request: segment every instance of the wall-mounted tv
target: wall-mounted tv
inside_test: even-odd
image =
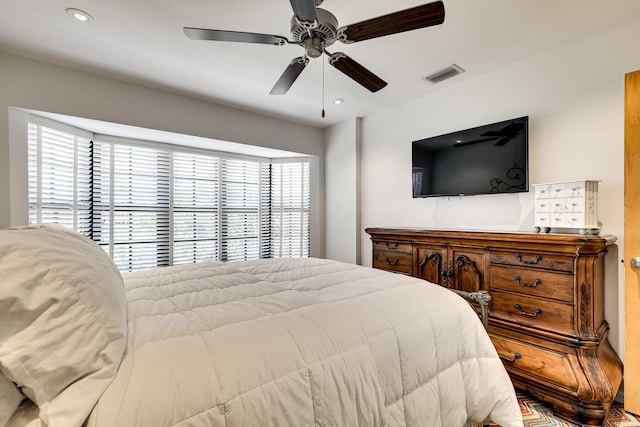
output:
[[[528,191],[528,116],[526,116],[438,136],[412,141],[413,198],[428,197],[515,193]]]

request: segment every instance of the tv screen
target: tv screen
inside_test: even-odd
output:
[[[412,142],[413,190],[413,198],[426,197],[513,193],[528,191],[528,116],[526,116],[465,130],[419,140]]]

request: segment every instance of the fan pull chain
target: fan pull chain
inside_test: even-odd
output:
[[[325,61],[323,59],[322,64],[322,115],[321,113],[322,118],[325,118],[325,64],[324,66]]]

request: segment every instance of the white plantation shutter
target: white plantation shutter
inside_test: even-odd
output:
[[[309,257],[310,247],[309,235],[310,231],[310,166],[308,161],[299,162],[276,163],[272,164],[271,191],[271,233],[272,257],[283,257],[287,256],[300,257]]]
[[[219,254],[219,244],[218,240],[220,215],[219,210],[219,158],[211,155],[175,152],[173,159],[173,253],[172,264],[179,264],[220,259]]]
[[[271,188],[272,164],[268,162],[265,162],[260,164],[260,192],[261,196],[260,203],[260,242],[259,246],[260,254],[260,258],[269,258],[273,257],[272,242],[271,212],[271,205],[272,193]]]
[[[100,184],[95,190],[94,216],[97,224],[96,228],[100,233],[99,244],[108,246],[109,253],[120,270],[127,271],[170,265],[170,249],[169,245],[170,227],[169,209],[170,193],[170,155],[168,151],[130,145],[100,142],[96,142],[94,149],[96,160],[95,178]]]
[[[91,234],[91,135],[78,129],[63,127],[62,130],[47,126],[45,122],[28,122],[29,190],[29,224],[42,223],[42,222],[57,223],[79,231],[86,235]]]
[[[169,265],[214,260],[229,261],[288,256],[309,256],[310,198],[310,173],[308,160],[273,161],[269,159],[230,156],[212,151],[101,136],[92,141],[89,133],[62,125],[43,126],[36,118],[29,123],[29,207],[30,222],[57,222],[81,232],[100,244],[111,256],[120,270],[129,271]]]
[[[258,259],[260,254],[260,211],[260,163],[257,161],[228,158],[221,160],[220,182],[221,186],[221,237],[222,245],[221,260],[228,261]]]

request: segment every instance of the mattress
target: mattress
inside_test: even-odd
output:
[[[286,258],[229,263],[213,262],[123,274],[128,310],[128,348],[116,375],[95,406],[88,420],[88,427],[127,426],[398,426],[453,427],[490,419],[505,427],[523,426],[512,384],[477,316],[467,302],[444,288],[413,278],[335,261],[307,258]]]

